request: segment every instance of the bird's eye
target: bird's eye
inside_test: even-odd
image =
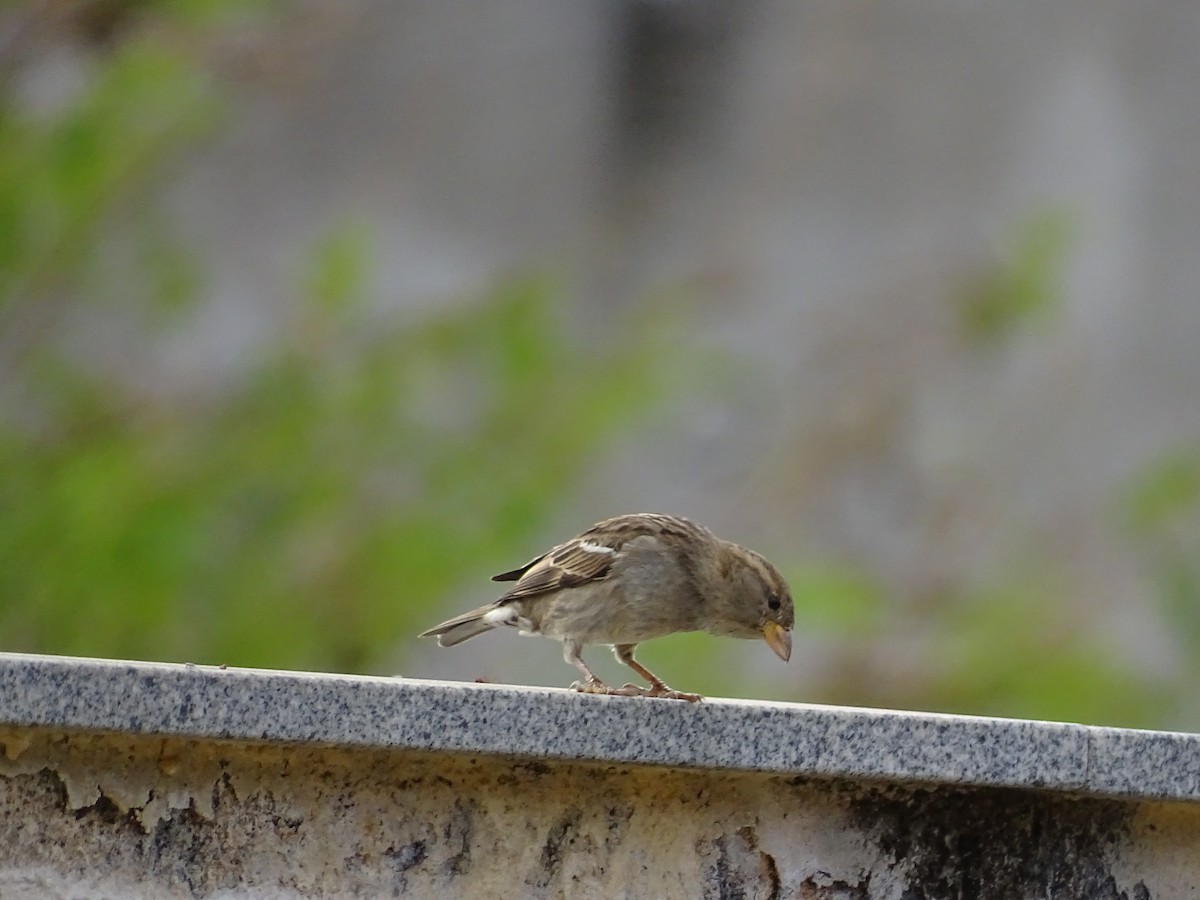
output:
[[[768,607],[772,610],[778,610],[781,605],[781,600],[777,594],[771,593],[768,598]]]

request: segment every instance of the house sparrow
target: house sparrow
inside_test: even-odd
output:
[[[639,642],[681,631],[705,631],[712,634],[751,639],[761,637],[784,662],[790,658],[794,612],[788,586],[774,567],[761,555],[715,536],[707,529],[681,517],[648,513],[619,516],[599,523],[519,568],[494,576],[493,580],[515,584],[494,602],[451,619],[420,635],[437,637],[440,646],[452,646],[499,626],[515,627],[523,634],[540,634],[564,642],[564,659],[576,667],[585,679],[572,685],[573,690],[590,693],[660,697],[697,702],[699,695],[675,691],[634,659],[633,652]],[[617,658],[649,682],[648,688],[633,684],[611,689],[592,673],[579,654],[585,645],[610,643]]]

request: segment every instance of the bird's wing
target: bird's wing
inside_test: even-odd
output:
[[[669,532],[700,531],[699,526],[678,517],[650,514],[638,514],[618,517],[601,522],[567,542],[559,545],[521,567],[493,577],[493,581],[515,581],[514,586],[497,600],[497,604],[521,598],[577,586],[605,578],[620,555],[625,544],[636,538],[647,535],[659,537]]]
[[[496,602],[500,603],[566,588],[574,587],[593,581],[602,579],[607,575],[618,552],[618,548],[580,538],[576,538],[555,548],[519,570],[498,577],[494,580],[514,580],[511,576],[515,575],[516,583]]]

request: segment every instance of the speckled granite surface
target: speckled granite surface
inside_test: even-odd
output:
[[[473,753],[893,781],[917,781],[958,785],[1036,787],[1108,796],[1200,801],[1200,735],[1095,728],[1068,724],[715,699],[696,704],[638,698],[585,696],[563,690],[10,654],[0,654],[0,729],[33,726],[188,737]]]

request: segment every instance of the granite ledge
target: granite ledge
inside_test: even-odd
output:
[[[590,696],[557,689],[17,654],[0,654],[0,733],[33,727],[209,739],[500,755],[546,760],[577,760],[892,782],[1041,789],[1129,799],[1200,801],[1200,735],[1092,727],[1072,724],[712,698],[698,704],[638,698]]]

